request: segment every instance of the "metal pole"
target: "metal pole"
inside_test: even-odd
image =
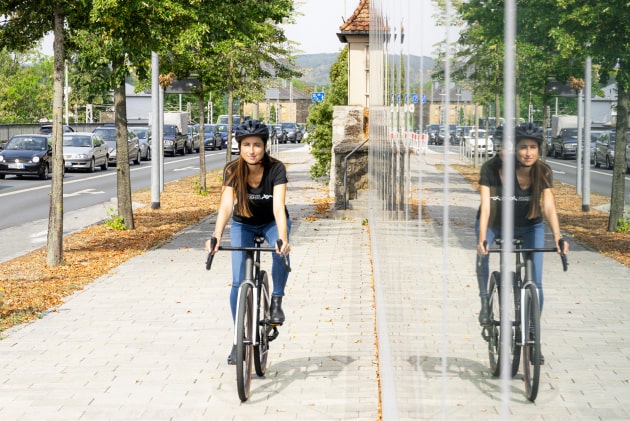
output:
[[[585,65],[584,112],[585,129],[584,130],[585,143],[588,141],[590,146],[591,109],[591,96],[592,70],[591,57],[587,56]],[[584,161],[583,170],[583,185],[582,206],[582,210],[586,212],[590,211],[590,159],[589,154],[584,153],[583,156]]]
[[[158,147],[159,141],[159,93],[160,89],[159,84],[159,55],[153,51],[151,55],[152,59],[151,89],[152,95],[151,99],[152,107],[152,113],[151,130],[152,134],[151,157],[151,209],[160,209],[160,192],[159,175],[160,171],[159,162],[159,158],[160,148]]]
[[[582,153],[587,154],[587,148],[591,142],[587,142],[583,132],[585,126],[584,121],[583,96],[583,90],[578,91],[578,115],[577,134],[578,136],[577,141],[576,162],[577,166],[576,179],[576,194],[582,194]]]

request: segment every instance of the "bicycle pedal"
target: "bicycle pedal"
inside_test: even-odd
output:
[[[279,336],[279,332],[277,328],[277,327],[274,326],[272,332],[268,334],[268,341],[270,342],[274,340]]]

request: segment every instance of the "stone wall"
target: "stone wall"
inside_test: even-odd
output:
[[[334,106],[333,113],[332,154],[329,187],[330,194],[334,199],[334,209],[343,209],[345,204],[344,193],[344,178],[345,168],[344,161],[347,155],[367,139],[367,112],[365,108],[360,106]],[[359,190],[368,188],[368,142],[352,154],[347,161],[346,185],[347,200],[355,199]]]

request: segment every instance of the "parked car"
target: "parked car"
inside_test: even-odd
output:
[[[437,135],[439,131],[441,125],[437,124],[430,124],[426,126],[426,132],[428,136],[428,143],[431,144],[437,144]]]
[[[567,159],[571,157],[576,157],[577,153],[577,142],[578,132],[577,128],[565,128],[560,130],[560,136],[552,139],[552,154],[554,158],[561,157],[563,159]]]
[[[494,156],[494,144],[492,136],[483,129],[478,129],[477,131],[473,130],[470,130],[467,136],[464,137],[464,145],[465,151],[469,156],[473,156],[475,152],[475,144],[478,157],[479,156],[486,156],[486,146],[488,156]]]
[[[223,147],[227,148],[228,140],[228,124],[216,124],[216,129],[221,136],[222,140],[222,147]],[[237,125],[233,125],[233,131],[236,126]]]
[[[187,130],[187,134],[186,151],[189,153],[193,153],[193,151],[198,153],[200,150],[200,135],[197,127],[193,125],[188,125]]]
[[[140,154],[141,160],[148,161],[152,160],[151,149],[151,131],[150,127],[146,126],[134,126],[127,129],[134,132],[138,136],[139,142]]]
[[[223,147],[223,140],[220,133],[217,130],[217,125],[213,124],[204,124],[204,150],[214,150],[218,148],[220,151]]]
[[[450,143],[453,145],[458,145],[461,143],[465,141],[466,136],[469,136],[469,133],[476,127],[472,126],[458,126],[455,133],[450,139]]]
[[[296,123],[292,122],[281,122],[282,127],[286,132],[286,141],[293,143],[300,143],[302,139],[303,135],[301,130]]]
[[[38,132],[38,134],[52,134],[52,128],[53,128],[52,124],[46,124],[41,126]],[[67,125],[63,125],[63,131],[64,133],[73,132],[75,131],[71,126]]]
[[[108,145],[109,165],[113,165],[117,164],[118,156],[117,156],[116,133],[116,127],[112,124],[105,124],[94,129],[93,133],[98,134],[100,138],[104,140]],[[140,149],[138,136],[132,131],[128,129],[128,161],[132,161],[136,165],[140,164],[141,157],[140,156]]]
[[[168,154],[176,157],[177,153],[181,153],[181,155],[185,155],[186,151],[186,147],[187,135],[179,132],[176,125],[167,124],[163,126],[164,148],[164,155]]]
[[[272,127],[275,133],[275,139],[276,137],[278,143],[286,143],[287,141],[286,131],[283,128],[281,124],[273,124]]]
[[[52,148],[49,142],[50,136],[38,134],[24,134],[22,135],[16,135],[11,138],[0,152],[0,179],[4,179],[6,175],[16,175],[19,177],[26,175],[34,175],[43,180],[48,180],[52,164]]]
[[[98,134],[86,132],[75,132],[63,134],[63,149],[64,165],[66,170],[83,169],[93,173],[98,165],[103,170],[107,170],[109,165],[108,146],[103,139],[100,138]]]
[[[616,130],[607,130],[597,139],[594,162],[595,167],[600,167],[603,163],[607,169],[612,169],[614,165],[615,152]],[[630,132],[626,132],[626,145],[630,140]]]

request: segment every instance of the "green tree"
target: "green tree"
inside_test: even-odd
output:
[[[570,60],[575,57],[580,59],[590,54],[593,64],[601,80],[605,82],[613,75],[617,84],[617,113],[615,155],[613,173],[610,214],[609,212],[608,231],[616,231],[619,222],[624,217],[625,164],[628,123],[628,90],[630,86],[630,28],[630,10],[626,5],[614,0],[605,0],[594,2],[582,0],[565,0],[558,3],[558,24],[548,33],[566,58]],[[584,63],[581,59],[578,63]]]
[[[348,93],[347,89],[348,83],[347,77],[348,69],[348,47],[346,46],[340,53],[335,63],[331,66],[330,75],[331,84],[325,92],[326,94],[323,102],[311,105],[307,121],[309,126],[315,127],[313,132],[309,133],[309,141],[311,144],[311,153],[315,159],[315,162],[311,168],[310,173],[312,177],[317,178],[323,177],[329,175],[330,171],[332,154],[332,135],[333,107],[336,105],[343,105],[347,104],[348,98]]]

